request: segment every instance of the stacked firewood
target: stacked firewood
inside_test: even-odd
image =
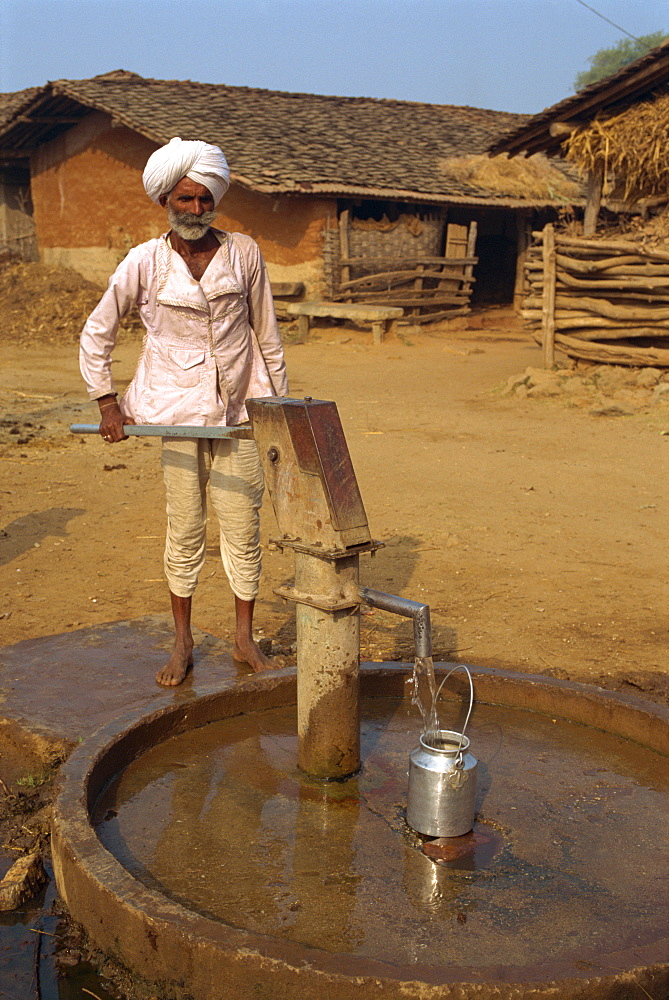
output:
[[[554,346],[559,347],[572,357],[600,362],[644,366],[669,366],[669,252],[644,248],[632,242],[572,238],[556,234],[551,224],[541,232],[534,234],[534,241],[528,250],[525,264],[526,292],[521,313],[538,342],[543,344],[545,364],[552,365]]]

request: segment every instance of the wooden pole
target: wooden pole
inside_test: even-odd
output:
[[[513,302],[514,312],[519,312],[522,308],[525,286],[525,265],[527,258],[527,253],[530,241],[531,224],[524,212],[519,212],[516,218],[517,226],[516,259],[516,267]]]
[[[341,260],[346,260],[350,257],[349,250],[349,236],[348,232],[349,226],[349,210],[347,209],[342,211],[339,220],[340,250],[340,256]],[[342,265],[340,271],[340,286],[344,284],[350,280],[350,267],[347,265]]]
[[[586,204],[584,218],[584,236],[586,237],[594,235],[601,203],[602,189],[603,180],[602,177],[590,171],[587,176],[586,191]]]
[[[469,226],[467,242],[467,257],[470,258],[474,257],[476,245],[478,225],[476,221],[472,221]],[[465,266],[464,274],[465,278],[465,282],[464,289],[471,294],[471,281],[473,277],[473,265],[470,264]]]
[[[413,288],[418,298],[422,297],[421,294],[423,290],[423,273],[425,269],[423,265],[417,265],[416,272],[417,276],[413,283]],[[420,306],[412,308],[412,316],[420,315]],[[373,326],[373,330],[375,338],[374,342],[376,343],[376,332]]]
[[[554,226],[548,223],[543,231],[543,261],[544,265],[543,280],[542,329],[543,362],[545,368],[552,368],[555,356],[554,350],[555,336],[555,302],[556,280],[556,259]]]

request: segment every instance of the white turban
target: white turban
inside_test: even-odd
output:
[[[143,182],[146,192],[153,201],[158,203],[161,196],[169,193],[183,177],[187,177],[197,183],[205,186],[212,194],[215,204],[219,202],[229,187],[229,168],[224,155],[219,147],[197,140],[186,140],[176,137],[149,156],[143,175]]]

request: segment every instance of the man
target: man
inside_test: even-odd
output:
[[[142,178],[148,195],[167,210],[171,231],[132,249],[110,279],[108,289],[88,319],[81,336],[80,365],[90,398],[99,401],[101,437],[110,444],[124,440],[123,425],[132,423],[173,425],[224,426],[246,422],[245,399],[288,393],[285,365],[266,269],[257,245],[250,237],[212,229],[216,205],[229,186],[229,170],[222,150],[205,142],[173,139],[150,156]],[[274,666],[252,639],[252,620],[260,573],[259,515],[264,479],[253,440],[163,438],[162,463],[166,488],[168,523],[164,562],[175,626],[175,649],[155,680],[166,687],[180,684],[193,664],[192,597],[205,557],[206,485],[219,520],[222,562],[235,597],[236,625],[234,656],[258,671]],[[120,319],[136,304],[147,332],[134,378],[119,402],[113,383],[110,361]]]

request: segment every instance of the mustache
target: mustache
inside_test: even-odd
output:
[[[209,228],[216,216],[216,211],[206,212],[199,216],[189,212],[178,212],[168,206],[168,218],[172,228],[181,238],[193,241],[201,238]]]

